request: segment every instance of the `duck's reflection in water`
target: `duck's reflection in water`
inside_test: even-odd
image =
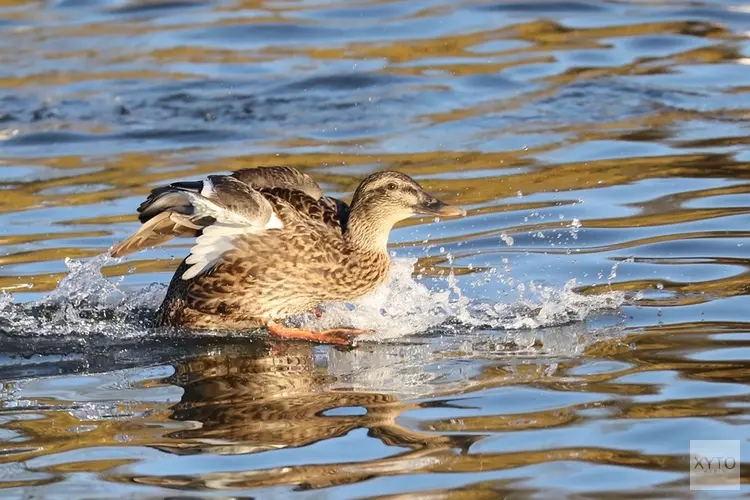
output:
[[[181,430],[169,433],[156,448],[175,454],[240,454],[264,452],[284,448],[300,447],[343,436],[356,429],[368,429],[368,435],[396,448],[392,455],[367,462],[309,465],[230,474],[211,473],[198,476],[134,477],[129,479],[142,483],[190,487],[231,488],[270,485],[295,484],[299,487],[313,488],[359,481],[379,474],[396,474],[432,465],[442,455],[465,451],[480,435],[443,435],[418,431],[395,421],[403,412],[417,408],[418,404],[401,402],[396,393],[344,389],[330,374],[325,362],[316,364],[316,349],[308,344],[285,342],[259,342],[251,345],[221,347],[216,351],[176,364],[176,373],[167,381],[184,388],[184,396],[174,407],[170,418],[184,423]],[[361,370],[355,378],[368,378],[367,370],[375,369],[376,363],[363,364],[354,362]],[[327,361],[340,360],[363,354],[338,352]],[[378,372],[376,379],[386,381],[382,372]],[[414,367],[415,371],[424,370],[422,364]]]

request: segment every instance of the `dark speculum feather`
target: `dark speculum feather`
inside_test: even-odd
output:
[[[346,231],[346,229],[351,210],[348,204],[336,198],[332,198],[328,197],[335,202],[337,209],[337,213],[342,232]]]
[[[175,182],[166,187],[174,190],[187,191],[198,193],[200,193],[204,186],[204,182],[202,181],[189,181]]]
[[[191,219],[191,223],[192,222],[197,225],[206,227],[216,222],[216,218],[209,216],[204,216],[197,218]]]
[[[186,192],[200,193],[203,187],[203,181],[188,181],[175,183],[166,186],[153,189],[147,199],[142,202],[136,211],[139,213],[139,219],[142,223],[146,222],[155,216],[167,210],[186,215],[192,215],[194,210],[189,201],[182,193]]]

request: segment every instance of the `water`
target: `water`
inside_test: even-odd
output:
[[[61,0],[44,3],[9,1],[0,6],[0,246],[0,495],[4,498],[500,498],[690,497],[687,455],[690,439],[739,439],[747,461],[750,330],[748,319],[750,112],[750,10],[743,1],[372,1],[224,2]],[[361,303],[329,308],[312,326],[353,325],[378,331],[353,350],[274,340],[261,333],[227,338],[152,333],[148,323],[189,243],[181,240],[119,260],[106,257],[108,248],[136,230],[135,208],[153,186],[248,166],[290,164],[309,172],[329,194],[349,197],[362,176],[387,167],[408,173],[446,201],[469,209],[466,219],[405,221],[393,231],[394,280]],[[723,491],[717,497],[739,496],[745,491]]]

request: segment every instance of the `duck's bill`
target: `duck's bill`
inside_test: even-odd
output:
[[[436,200],[429,203],[423,204],[417,207],[416,213],[421,214],[450,217],[455,216],[465,216],[466,212],[464,209],[457,206],[447,204],[438,200]]]

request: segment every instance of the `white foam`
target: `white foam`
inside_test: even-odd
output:
[[[305,325],[314,328],[330,328],[348,326],[375,330],[376,334],[367,338],[378,341],[401,338],[406,342],[419,342],[419,337],[407,337],[416,334],[430,333],[432,337],[458,337],[492,331],[498,342],[514,343],[519,351],[530,348],[538,339],[537,332],[545,328],[558,344],[568,343],[578,349],[578,336],[586,334],[587,328],[582,322],[603,312],[620,309],[626,298],[621,292],[582,295],[575,290],[576,282],[571,280],[562,289],[531,283],[520,285],[521,297],[509,303],[499,303],[466,296],[454,275],[449,275],[430,288],[412,275],[416,259],[395,259],[390,281],[356,303],[326,305],[323,318],[304,318]],[[85,262],[66,259],[69,272],[53,292],[33,303],[14,304],[12,294],[0,293],[0,329],[10,328],[14,335],[40,336],[60,334],[79,335],[100,334],[121,337],[148,334],[148,322],[142,320],[142,310],[155,310],[163,299],[166,284],[155,284],[142,289],[128,290],[121,286],[122,278],[108,279],[100,273],[103,267],[120,261],[104,254]],[[550,334],[550,328],[579,323],[583,329],[565,330]],[[486,273],[484,280],[504,280],[498,273]]]
[[[121,288],[122,276],[113,280],[104,277],[101,271],[103,267],[121,261],[104,253],[85,262],[72,259],[64,259],[69,272],[58,284],[56,288],[38,301],[20,304],[15,303],[13,295],[4,292],[0,293],[0,328],[7,333],[20,336],[69,335],[83,336],[97,334],[122,337],[148,334],[147,324],[138,317],[141,311],[158,307],[167,288],[162,284],[154,284],[138,290],[129,291]]]
[[[366,297],[350,305],[335,304],[325,307],[325,313],[322,318],[308,319],[305,324],[318,328],[329,328],[346,325],[358,328],[376,330],[376,334],[368,338],[376,340],[384,340],[419,333],[434,327],[462,332],[470,328],[481,328],[497,330],[538,330],[584,320],[602,311],[619,309],[625,301],[625,295],[620,292],[610,292],[594,295],[583,295],[575,291],[577,284],[575,280],[571,280],[561,289],[530,283],[526,286],[519,287],[525,292],[523,297],[511,303],[493,303],[471,299],[464,294],[453,274],[445,278],[442,289],[429,289],[412,276],[415,259],[396,259],[393,263],[390,281]]]

